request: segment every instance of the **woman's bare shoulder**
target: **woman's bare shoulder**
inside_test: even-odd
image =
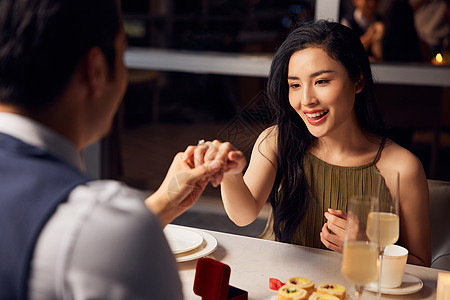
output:
[[[392,141],[388,141],[384,148],[377,166],[381,168],[388,168],[395,169],[405,176],[410,176],[415,177],[419,175],[423,175],[424,172],[422,164],[418,157],[412,153],[412,152],[405,148]]]
[[[278,129],[277,125],[273,125],[265,129],[261,132],[260,137],[265,137],[276,138],[278,134]]]
[[[278,133],[277,126],[275,125],[267,128],[261,132],[255,143],[254,147],[254,151],[258,152],[263,155],[271,158],[276,157],[277,149],[277,137]]]
[[[278,129],[276,125],[273,125],[263,130],[260,134],[257,140],[257,144],[261,144],[265,147],[269,146],[271,148],[276,148],[276,144],[278,132]]]

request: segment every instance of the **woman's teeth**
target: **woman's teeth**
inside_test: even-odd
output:
[[[311,119],[316,119],[320,118],[329,112],[327,111],[329,110],[326,110],[324,111],[312,113],[306,113],[306,116]]]

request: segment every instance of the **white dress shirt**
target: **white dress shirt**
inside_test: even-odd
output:
[[[70,194],[67,202],[60,204],[54,214],[44,227],[38,239],[32,260],[29,282],[29,300],[73,299],[182,299],[181,283],[178,276],[177,266],[164,235],[158,218],[145,207],[144,202],[146,195],[117,181],[109,180],[95,180],[74,189]],[[22,116],[6,113],[0,113],[0,132],[10,135],[27,143],[44,149],[82,171],[83,163],[80,154],[71,142],[37,122]]]

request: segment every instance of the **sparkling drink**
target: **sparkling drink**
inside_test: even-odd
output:
[[[345,278],[356,285],[360,285],[362,286],[377,279],[378,272],[377,269],[377,263],[379,252],[379,244],[361,241],[356,241],[354,242],[349,242],[344,246],[342,265],[342,273]]]
[[[393,244],[398,240],[399,236],[399,215],[387,212],[370,212],[368,216],[367,225],[367,234],[370,240],[375,240],[374,232],[373,228],[376,221],[380,222],[379,223],[379,242],[380,246],[384,248],[389,245]]]

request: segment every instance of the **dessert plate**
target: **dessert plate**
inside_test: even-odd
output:
[[[181,254],[176,254],[175,257],[177,262],[184,262],[193,260],[201,258],[206,256],[210,254],[216,250],[218,246],[218,243],[216,239],[211,235],[203,231],[199,230],[195,230],[203,239],[202,243],[199,247],[187,252],[179,253]]]
[[[203,237],[198,233],[192,230],[184,228],[174,225],[169,224],[164,228],[164,233],[171,249],[174,254],[178,254],[190,251],[194,249],[199,247],[203,242]]]
[[[264,300],[278,300],[278,296],[276,295],[274,295],[267,298],[264,298]],[[343,300],[351,300],[351,297],[347,289],[347,292]],[[274,293],[277,293],[275,290]]]
[[[417,292],[421,290],[423,286],[423,282],[417,277],[411,274],[407,273],[405,273],[403,277],[403,281],[401,285],[399,287],[395,288],[381,288],[381,293],[385,294],[394,295],[404,295],[411,294]],[[372,283],[365,286],[365,289],[372,292],[377,292],[377,283]]]

